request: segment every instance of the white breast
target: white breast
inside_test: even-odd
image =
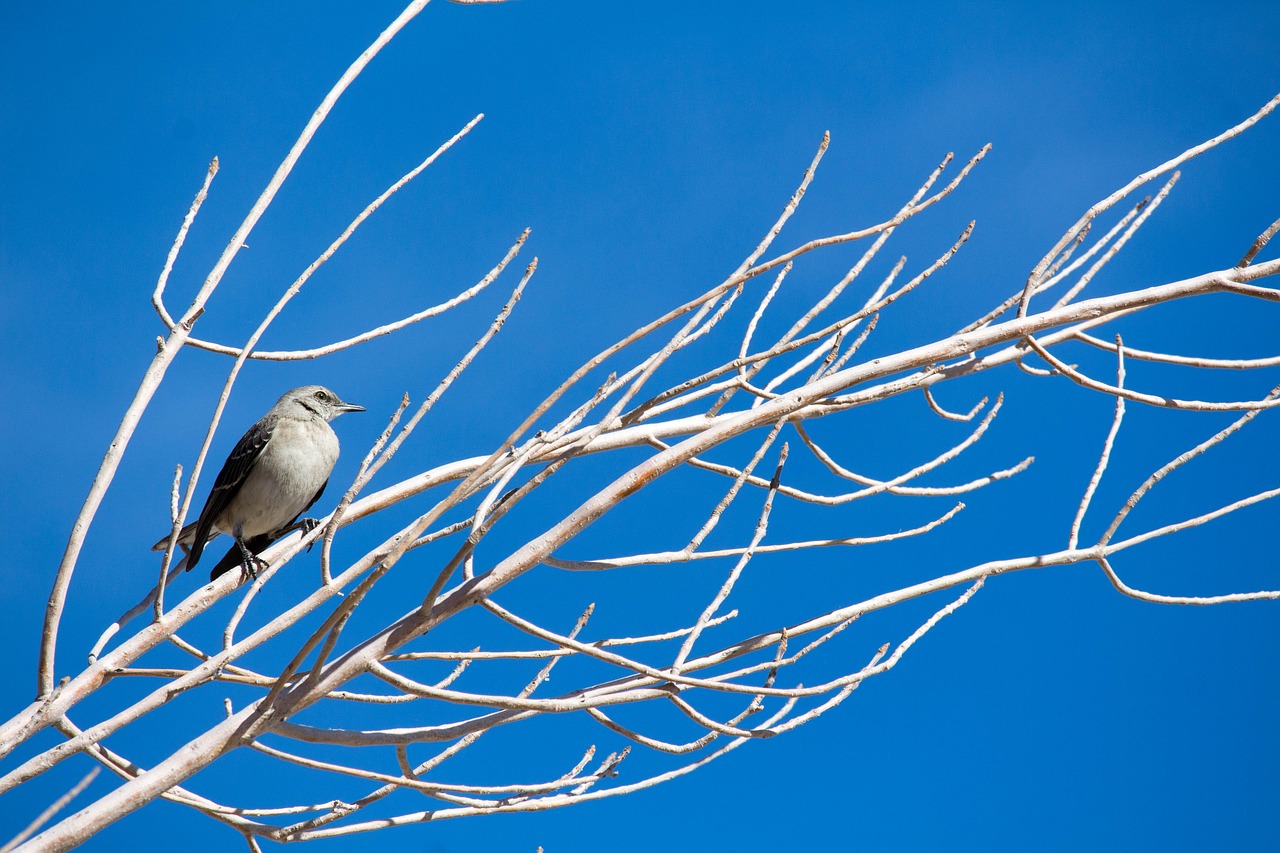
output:
[[[339,455],[339,441],[330,426],[321,419],[305,420],[283,418],[274,427],[272,437],[254,464],[253,469],[223,517],[227,523],[223,530],[231,529],[238,521],[246,538],[277,530],[287,524],[303,511],[329,477]],[[226,517],[233,509],[237,518]]]

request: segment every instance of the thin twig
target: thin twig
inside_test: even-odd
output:
[[[1114,443],[1124,417],[1125,409],[1125,399],[1117,395],[1112,423],[1103,445],[1096,467],[1079,504],[1069,532],[1068,548],[1073,549],[1077,546],[1080,529],[1093,496],[1108,465]],[[1124,388],[1125,371],[1122,339],[1118,334],[1116,338],[1117,356],[1117,374],[1116,387]]]
[[[31,823],[0,848],[0,853],[7,853],[15,849],[83,791],[96,777],[99,772],[99,768],[95,767],[88,771],[82,779],[41,812]]]

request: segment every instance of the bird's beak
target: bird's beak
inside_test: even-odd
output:
[[[365,407],[359,405],[343,402],[339,402],[334,405],[335,410],[340,413],[353,412],[362,412],[366,411]]]

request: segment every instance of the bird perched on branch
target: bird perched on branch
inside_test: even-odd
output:
[[[253,425],[237,443],[221,469],[198,519],[182,529],[176,542],[187,552],[187,571],[197,564],[208,541],[223,532],[232,536],[236,543],[211,571],[211,581],[240,564],[244,577],[251,577],[268,564],[257,555],[277,539],[298,528],[308,533],[319,522],[299,517],[321,497],[339,454],[339,442],[329,422],[343,413],[365,411],[363,407],[342,401],[335,393],[320,385],[298,387],[284,394],[263,418]],[[152,548],[161,551],[169,544],[166,536]]]

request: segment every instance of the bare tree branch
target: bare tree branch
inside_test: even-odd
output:
[[[28,745],[0,776],[2,794],[84,753],[121,780],[82,809],[38,833],[47,815],[11,843],[30,850],[66,850],[160,797],[231,828],[255,851],[261,842],[314,840],[445,819],[557,808],[643,790],[696,770],[749,742],[790,732],[838,708],[864,681],[891,671],[915,645],[999,575],[1096,563],[1122,595],[1158,604],[1215,605],[1280,598],[1280,590],[1177,597],[1138,590],[1122,582],[1117,556],[1280,497],[1280,487],[1240,489],[1210,511],[1178,509],[1118,539],[1133,509],[1162,480],[1280,403],[1280,387],[1222,403],[1144,393],[1141,361],[1207,370],[1280,368],[1280,356],[1215,359],[1134,349],[1093,334],[1114,321],[1208,295],[1244,311],[1279,301],[1280,260],[1254,262],[1278,226],[1266,230],[1237,266],[1080,300],[1081,293],[1162,206],[1184,163],[1251,128],[1280,103],[1280,95],[1237,126],[1142,174],[1086,211],[1042,258],[1017,292],[952,335],[897,350],[885,337],[975,232],[973,223],[900,284],[908,260],[879,261],[890,238],[960,187],[990,148],[954,170],[951,154],[867,227],[842,226],[771,255],[831,148],[826,134],[781,212],[725,278],[602,348],[525,412],[499,411],[510,396],[495,387],[489,414],[515,425],[481,455],[438,463],[366,492],[468,366],[503,346],[498,336],[538,265],[535,257],[475,343],[438,377],[411,415],[406,391],[332,513],[316,529],[291,533],[262,552],[271,565],[246,586],[231,572],[173,602],[174,547],[217,425],[239,372],[252,361],[321,358],[447,312],[485,292],[517,257],[531,234],[526,229],[478,282],[427,309],[337,342],[296,351],[256,352],[256,344],[303,285],[389,197],[467,135],[479,115],[368,204],[286,290],[240,347],[191,337],[220,280],[337,99],[380,49],[427,4],[415,0],[348,69],[323,101],[180,318],[164,305],[167,280],[218,168],[216,159],[179,229],[151,299],[167,333],[130,403],[71,532],[46,610],[35,701],[0,726],[0,757]],[[788,620],[741,602],[742,588],[786,552],[855,547],[859,565],[892,561],[893,543],[929,536],[957,517],[966,504],[921,502],[963,493],[979,513],[988,494],[1017,487],[1033,459],[999,446],[1004,392],[960,414],[939,404],[936,386],[1007,366],[1022,368],[1051,390],[1109,404],[1114,414],[1093,468],[1063,478],[1062,489],[1085,486],[1061,541],[964,563],[941,547],[920,571],[851,600],[816,593]],[[103,631],[86,664],[55,684],[58,629],[84,539],[142,416],[176,355],[188,345],[233,359],[194,465],[177,466],[170,501],[171,532],[155,589]],[[578,602],[566,616],[535,618],[513,582],[529,573],[684,566],[668,575],[677,586],[717,560],[730,561],[702,593],[668,588],[677,616],[631,635],[614,620],[635,601]],[[1199,413],[1240,411],[1235,421],[1152,473],[1120,506],[1100,509],[1129,401]],[[227,804],[182,787],[198,771],[247,746],[254,761],[283,762],[334,785],[332,797],[282,793],[279,803]],[[600,744],[549,738],[534,751],[539,769],[518,777],[468,778],[454,757],[492,742],[484,734],[551,715],[575,723]],[[156,711],[183,693],[226,692],[224,717],[183,720],[185,744],[146,768],[102,743],[125,730],[146,731]],[[847,412],[920,393],[907,452],[891,457],[840,441]],[[795,518],[861,500],[901,510],[854,537],[796,532]],[[710,482],[718,490],[672,525],[637,519],[636,493],[665,497]],[[866,240],[805,302],[794,292],[810,261],[828,249]],[[288,601],[262,614],[284,566],[319,541],[319,572],[296,572]],[[636,538],[594,539],[606,556],[571,558],[583,535],[607,517],[635,527]],[[450,648],[440,628],[463,613],[502,633]],[[1162,190],[1105,224],[1098,221],[1140,186],[1172,172]],[[860,618],[934,595],[904,626]],[[368,536],[355,559],[338,560],[334,537],[356,524]],[[1082,539],[1091,510],[1110,520],[1095,542]],[[383,609],[394,572],[400,614],[390,619]],[[771,478],[754,473],[776,445],[781,449]],[[1047,308],[1032,311],[1033,299],[1060,285],[1061,295]],[[317,706],[334,722],[308,726],[299,715]],[[785,468],[793,433],[806,449]],[[46,728],[64,739],[51,746],[32,739]],[[47,814],[84,790],[87,778]],[[235,606],[215,607],[244,587]],[[851,491],[827,495],[832,479]],[[365,794],[345,798],[353,779]],[[155,654],[169,643],[184,656]]]

